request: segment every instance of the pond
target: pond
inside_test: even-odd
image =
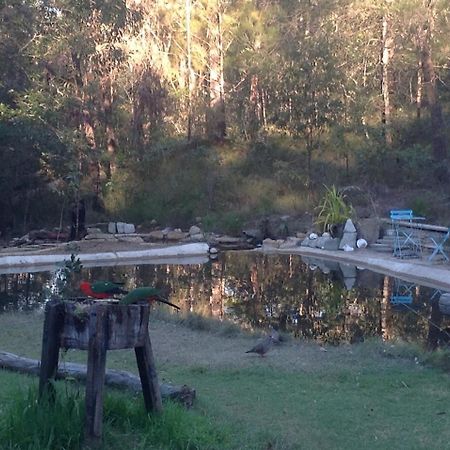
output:
[[[438,289],[422,286],[342,263],[310,259],[296,255],[268,255],[252,252],[229,252],[219,255],[219,259],[197,264],[147,264],[123,266],[83,268],[78,279],[124,281],[128,289],[140,286],[158,286],[169,292],[170,300],[181,307],[182,312],[190,312],[214,318],[232,320],[244,328],[265,328],[270,325],[296,337],[310,338],[333,344],[346,342],[355,343],[374,336],[379,336],[386,340],[398,339],[419,342],[432,349],[440,345],[447,345],[450,340],[450,317],[439,310],[438,300],[441,293]],[[0,274],[0,312],[11,311],[24,311],[42,308],[48,298],[54,278],[51,272]]]

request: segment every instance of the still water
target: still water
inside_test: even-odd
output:
[[[296,255],[267,255],[251,252],[228,252],[220,255],[218,259],[200,264],[179,265],[175,264],[117,266],[111,267],[83,268],[74,283],[75,287],[81,279],[124,281],[128,289],[140,286],[158,286],[168,293],[171,301],[179,305],[184,312],[191,312],[215,318],[232,320],[245,328],[263,328],[271,325],[294,336],[310,338],[333,344],[345,342],[355,343],[374,336],[380,336],[386,340],[399,338],[424,344],[429,348],[435,348],[439,345],[448,345],[450,338],[450,317],[441,313],[438,303],[440,291],[341,263],[309,259]],[[54,275],[50,272],[0,274],[0,312],[11,311],[24,311],[42,308],[48,298]],[[80,295],[75,289],[72,294]]]

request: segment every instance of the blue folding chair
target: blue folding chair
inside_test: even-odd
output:
[[[430,261],[440,253],[448,263],[449,259],[447,255],[444,250],[444,246],[450,236],[450,227],[449,227],[447,232],[444,236],[438,243],[433,237],[429,237],[433,243],[434,247],[434,249],[431,255],[429,256],[428,260]]]
[[[394,234],[393,251],[393,255],[400,258],[413,257],[419,257],[421,253],[421,249],[420,238],[413,227],[408,228],[399,223],[406,220],[411,225],[414,219],[424,219],[422,218],[413,216],[413,210],[409,209],[407,210],[390,210],[390,217]]]

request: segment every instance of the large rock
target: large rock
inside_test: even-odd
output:
[[[167,240],[173,241],[186,239],[189,235],[188,233],[180,231],[174,230],[172,231],[168,231],[166,237]]]
[[[167,234],[162,230],[155,230],[157,231],[152,231],[149,233],[148,234],[148,238],[151,240],[163,240],[166,238]]]
[[[377,242],[380,236],[381,226],[380,220],[377,218],[367,218],[365,219],[360,219],[357,224],[358,237],[366,240],[369,245]]]
[[[189,230],[189,234],[190,236],[197,235],[202,233],[202,231],[198,226],[194,225],[192,226],[191,226]]]

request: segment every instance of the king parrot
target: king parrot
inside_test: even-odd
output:
[[[98,281],[91,283],[83,280],[80,284],[80,290],[86,295],[93,298],[99,299],[103,299],[110,298],[115,294],[127,294],[128,292],[121,287],[122,283],[107,281]]]
[[[120,301],[121,304],[131,304],[136,303],[140,301],[145,301],[149,302],[158,301],[164,303],[173,307],[179,310],[180,308],[176,305],[163,298],[159,289],[152,287],[140,287],[133,290],[123,297]]]

